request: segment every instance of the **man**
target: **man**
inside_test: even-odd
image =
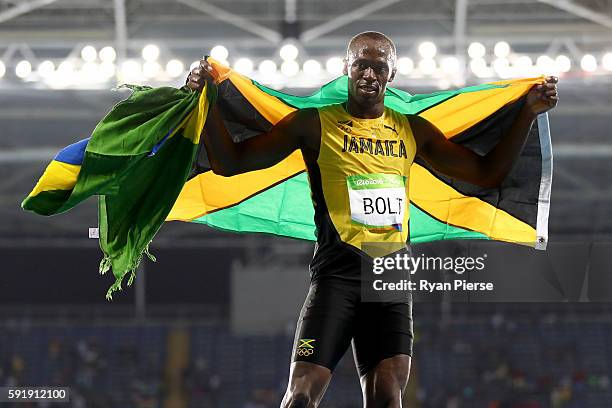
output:
[[[392,41],[379,32],[364,32],[352,38],[348,45],[344,71],[348,78],[348,101],[343,104],[295,111],[276,124],[270,132],[238,143],[233,142],[216,107],[211,107],[203,138],[212,170],[217,174],[228,176],[272,166],[299,148],[306,163],[315,211],[317,234],[316,250],[310,266],[311,276],[310,290],[299,317],[287,390],[281,407],[317,407],[328,385],[333,370],[351,342],[360,377],[365,407],[400,407],[403,392],[408,380],[412,351],[412,325],[410,301],[367,303],[360,298],[361,260],[369,256],[360,246],[369,242],[406,244],[408,240],[408,177],[414,157],[418,155],[434,168],[450,177],[487,187],[497,186],[504,178],[521,152],[535,117],[557,105],[556,78],[550,77],[530,90],[523,106],[510,130],[492,151],[483,157],[448,140],[428,121],[416,115],[403,115],[384,106],[384,96],[387,84],[395,77],[396,50]],[[189,74],[188,84],[191,89],[201,90],[206,81],[211,81],[211,68],[205,60]],[[372,215],[372,203],[377,199],[397,204],[396,208],[377,208],[377,214]],[[373,184],[384,184],[386,188],[368,188]]]

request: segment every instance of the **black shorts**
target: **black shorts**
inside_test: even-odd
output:
[[[360,282],[345,280],[333,277],[323,277],[312,282],[305,302],[300,312],[293,349],[292,361],[305,361],[328,367],[332,372],[351,342],[358,371],[362,377],[381,360],[400,354],[412,355],[413,336],[412,317],[412,306],[410,300],[399,302],[361,302],[361,291]]]

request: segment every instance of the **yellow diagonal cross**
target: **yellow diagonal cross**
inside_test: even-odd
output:
[[[315,341],[315,339],[299,339],[300,343],[298,347],[299,348],[308,348],[312,349],[315,347],[311,343]]]

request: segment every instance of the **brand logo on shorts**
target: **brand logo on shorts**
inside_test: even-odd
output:
[[[297,348],[296,353],[298,356],[309,356],[313,354],[314,352],[314,345],[311,343],[315,342],[315,339],[299,339],[299,344]]]

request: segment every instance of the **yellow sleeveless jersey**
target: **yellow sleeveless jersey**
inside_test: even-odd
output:
[[[336,257],[334,251],[344,244],[371,257],[387,255],[405,247],[409,239],[409,196],[408,192],[410,169],[416,153],[416,144],[408,120],[405,115],[386,107],[382,117],[372,119],[355,118],[348,113],[341,103],[317,109],[321,125],[321,137],[320,150],[315,162],[306,160],[315,208],[315,223],[317,227],[317,251],[311,267],[327,263],[322,259],[317,260],[320,251],[324,252],[323,256]]]

